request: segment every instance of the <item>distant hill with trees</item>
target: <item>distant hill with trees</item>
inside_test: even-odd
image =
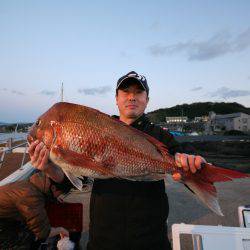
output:
[[[147,116],[154,122],[165,122],[165,117],[168,116],[186,116],[190,119],[192,119],[196,117],[207,115],[210,111],[214,111],[217,114],[228,114],[232,113],[241,112],[248,114],[250,114],[250,108],[248,108],[240,104],[235,102],[231,103],[219,102],[196,102],[198,103],[187,104],[177,105],[173,107],[160,109],[147,113]]]
[[[0,133],[5,133],[14,132],[16,128],[17,124],[17,123],[6,123],[2,122],[4,123],[0,123]],[[18,132],[27,132],[29,127],[32,126],[32,123],[18,123],[17,131]]]

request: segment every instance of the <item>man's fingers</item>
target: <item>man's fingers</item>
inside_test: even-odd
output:
[[[180,159],[181,165],[185,171],[188,171],[189,170],[188,159],[187,154],[180,154]]]
[[[34,167],[40,170],[45,170],[47,166],[49,153],[48,150],[43,142],[37,143],[32,144],[30,150],[31,154],[30,152],[31,163]]]
[[[192,173],[196,173],[197,170],[202,168],[202,165],[207,162],[206,161],[203,157],[199,156],[190,155],[183,153],[176,153],[175,156],[175,161],[178,167],[182,168],[186,171],[191,171]]]
[[[47,149],[46,148],[45,144],[41,150],[40,150],[37,161],[37,165],[40,166],[42,161]]]
[[[37,140],[34,142],[33,142],[29,145],[28,152],[30,155],[33,155],[36,147],[38,145],[39,141]]]
[[[180,160],[180,153],[176,153],[175,156],[175,161],[178,167],[182,168]]]
[[[41,142],[36,146],[33,156],[35,160],[38,160],[39,155],[41,150],[42,150],[44,144]]]
[[[190,155],[186,156],[188,157],[188,162],[190,170],[192,173],[195,173],[197,170],[195,166],[195,159],[194,155]]]
[[[195,165],[196,169],[201,169],[203,163],[206,163],[206,161],[203,157],[199,156],[196,156],[195,159]]]
[[[182,168],[186,171],[190,170],[189,169],[189,166],[187,160],[187,154],[181,153],[176,153],[175,156],[175,161],[178,167]]]
[[[45,149],[45,153],[44,153],[43,157],[39,166],[42,171],[43,169],[44,171],[45,167],[47,167],[48,160],[49,156],[49,150],[47,149]]]

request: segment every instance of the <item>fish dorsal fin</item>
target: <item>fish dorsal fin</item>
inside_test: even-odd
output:
[[[135,132],[143,137],[149,142],[154,145],[158,152],[160,152],[163,157],[169,156],[170,155],[168,150],[167,146],[158,140],[148,134],[144,133],[144,132],[133,127],[121,121],[116,118],[112,117],[109,118],[111,118],[117,123],[118,123],[122,126],[124,126],[131,130],[131,131]]]
[[[161,155],[165,158],[166,156],[170,156],[167,146],[153,137],[131,126],[124,124],[124,125],[128,126],[128,128],[141,135],[142,136],[148,141],[155,146],[155,147],[160,154],[161,152]],[[122,123],[121,121],[120,123]]]

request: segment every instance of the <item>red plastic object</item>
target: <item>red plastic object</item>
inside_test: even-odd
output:
[[[52,227],[63,227],[70,231],[79,232],[83,231],[82,230],[83,216],[83,205],[80,203],[47,203],[46,208],[49,220]]]

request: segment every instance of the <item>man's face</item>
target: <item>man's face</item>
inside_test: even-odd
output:
[[[118,89],[117,95],[116,98],[116,103],[118,107],[120,113],[120,117],[122,117],[128,119],[136,119],[140,117],[144,112],[146,108],[149,99],[147,95],[147,92],[141,88],[141,86],[137,83],[132,83],[130,84],[124,88]]]

